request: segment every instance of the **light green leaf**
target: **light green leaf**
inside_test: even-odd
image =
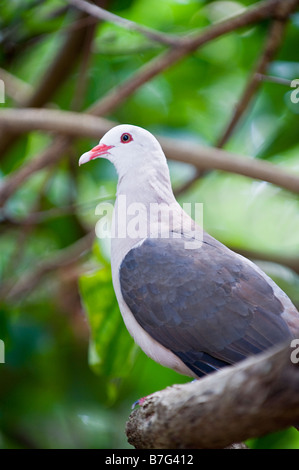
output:
[[[133,356],[136,350],[135,346],[132,339],[126,329],[119,310],[113,289],[111,276],[110,265],[90,274],[83,275],[80,279],[80,290],[90,326],[91,330],[91,339],[89,351],[89,361],[94,371],[111,379],[116,378],[124,377],[129,374],[133,364]]]

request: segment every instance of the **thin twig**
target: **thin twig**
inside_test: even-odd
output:
[[[94,4],[89,3],[83,0],[65,0],[70,4],[96,18],[112,23],[116,24],[122,27],[131,31],[136,31],[146,36],[150,39],[170,46],[175,46],[179,44],[179,39],[171,35],[159,32],[150,28],[141,25],[133,21],[123,18],[104,9]]]
[[[191,176],[191,178],[185,182],[180,186],[174,190],[174,195],[177,197],[189,190],[196,182],[206,174],[206,171],[197,169],[195,172],[195,174]]]
[[[54,164],[61,159],[61,157],[67,150],[71,142],[70,138],[64,137],[59,137],[54,141],[52,145],[43,151],[39,156],[25,163],[17,170],[5,178],[0,187],[0,208],[6,201],[20,186],[24,182],[34,173],[46,167]]]
[[[1,296],[5,297],[6,300],[12,300],[19,301],[30,292],[35,289],[38,284],[43,280],[44,276],[62,267],[68,266],[74,263],[78,263],[78,260],[84,253],[89,251],[92,245],[95,235],[94,230],[77,241],[72,245],[64,249],[57,252],[48,259],[42,261],[29,272],[24,275],[17,281],[9,282],[10,286],[6,285],[1,291]]]
[[[92,106],[88,111],[93,114],[100,116],[110,113],[114,109],[121,104],[137,89],[142,85],[186,56],[212,40],[232,31],[249,25],[270,17],[275,16],[275,13],[281,2],[280,0],[272,0],[268,1],[260,2],[255,6],[247,9],[245,12],[213,25],[205,29],[198,34],[194,34],[186,36],[181,39],[181,45],[164,53],[153,59],[138,70],[135,75],[113,89],[105,96]],[[287,0],[290,4],[298,3],[298,0]]]
[[[257,73],[257,79],[264,82],[269,82],[285,86],[290,87],[292,83],[292,80],[275,76],[260,74],[262,73]]]
[[[64,44],[60,47],[56,56],[45,72],[42,79],[39,84],[34,93],[27,102],[23,103],[23,107],[40,107],[47,103],[61,84],[63,83],[70,74],[81,53],[85,43],[85,39],[89,34],[90,26],[86,25],[85,28],[69,31],[69,33],[66,37]],[[84,18],[85,14],[80,14],[77,20]]]
[[[232,117],[225,130],[218,140],[216,146],[220,148],[224,146],[236,128],[241,118],[248,108],[250,103],[256,94],[261,84],[260,76],[265,74],[269,64],[273,59],[282,41],[287,22],[287,17],[284,21],[280,20],[274,20],[267,37],[264,49],[254,69],[242,95],[235,108]]]
[[[72,111],[77,111],[81,110],[84,102],[85,92],[87,87],[88,73],[88,68],[91,58],[93,43],[96,30],[96,25],[94,24],[90,26],[84,39],[84,44],[82,50],[82,59],[79,66],[78,77],[71,106]]]
[[[64,43],[59,49],[55,57],[46,70],[38,85],[33,91],[33,93],[24,100],[20,105],[24,107],[40,107],[49,102],[53,95],[70,74],[82,50],[84,43],[84,39],[89,33],[90,28],[87,24],[85,28],[69,31],[66,36]],[[6,153],[10,146],[14,144],[18,136],[9,134],[4,134],[0,132],[0,157],[3,157]],[[82,18],[87,15],[83,13],[78,13],[78,19]]]
[[[1,80],[5,83],[5,94],[13,99],[16,104],[20,105],[29,99],[33,91],[32,86],[22,80],[4,69],[0,67],[0,76]]]

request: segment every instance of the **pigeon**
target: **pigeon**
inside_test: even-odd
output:
[[[111,242],[111,265],[114,290],[125,325],[135,341],[150,358],[166,367],[196,379],[266,350],[275,345],[293,339],[299,330],[299,313],[287,295],[256,264],[234,252],[211,236],[183,210],[173,194],[167,160],[157,139],[148,131],[140,127],[124,124],[112,128],[103,136],[98,145],[80,157],[79,166],[96,158],[106,158],[114,165],[118,174],[117,192],[113,215]]]

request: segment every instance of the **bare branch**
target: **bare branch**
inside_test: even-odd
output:
[[[264,82],[269,82],[274,83],[285,86],[290,87],[292,83],[292,80],[275,76],[260,74],[258,72],[257,77],[257,79]]]
[[[0,68],[0,78],[4,81],[5,85],[5,93],[12,98],[17,105],[21,105],[24,101],[28,100],[32,93],[32,87],[28,84],[14,75],[2,68]]]
[[[195,144],[157,136],[168,159],[182,161],[194,165],[200,172],[210,169],[222,170],[269,182],[295,193],[299,193],[299,177],[269,162],[237,155],[217,148],[205,147]],[[69,136],[81,136],[99,139],[117,123],[101,118],[86,114],[45,109],[38,110],[32,109],[15,110],[11,109],[2,109],[0,113],[0,125],[7,130],[29,131],[35,129],[39,129],[63,133]],[[67,149],[70,137],[56,139],[55,147],[48,147],[40,157],[32,160],[7,178],[0,188],[0,203],[4,203],[9,196],[34,172],[41,168],[54,163],[60,158],[61,152]]]
[[[140,408],[132,412],[128,422],[126,431],[130,444],[137,448],[158,449],[224,448],[233,443],[279,430],[299,422],[299,364],[292,363],[290,355],[293,351],[289,342],[284,345],[257,356],[249,358],[235,366],[229,367],[197,381],[182,385],[175,385],[147,397]]]
[[[220,36],[234,30],[260,21],[270,17],[276,17],[279,13],[282,4],[281,0],[267,0],[259,3],[253,7],[248,9],[243,13],[216,24],[206,29],[198,35],[182,38],[182,45],[166,53],[159,56],[143,66],[135,75],[114,89],[90,108],[86,112],[96,115],[102,115],[112,111],[143,84],[179,60],[199,47]],[[0,191],[0,205],[4,203],[23,181],[24,181],[34,172],[52,163],[53,160],[58,162],[72,140],[69,140],[68,145],[62,145],[63,137],[57,137],[51,146],[40,156],[35,158],[38,162],[33,164],[30,161],[28,170],[23,167],[16,172],[15,176],[11,175],[3,185]],[[297,181],[289,181],[289,178],[283,178],[283,183],[281,186],[291,190],[298,191]],[[286,0],[282,3],[288,6],[291,4],[295,7],[299,2],[299,0]],[[264,172],[263,178],[267,180],[267,172]],[[15,184],[10,188],[9,185],[10,181]],[[214,168],[213,163],[211,168]]]
[[[234,131],[241,118],[245,112],[261,84],[260,76],[266,73],[267,68],[269,64],[273,59],[282,41],[284,32],[287,24],[287,16],[284,21],[280,20],[275,20],[271,26],[264,49],[247,84],[239,101],[236,106],[232,117],[223,134],[219,139],[216,145],[218,147],[223,147]]]
[[[87,25],[83,28],[79,29],[74,29],[68,32],[64,43],[60,48],[56,56],[50,64],[34,93],[27,102],[23,103],[23,107],[40,107],[47,103],[61,84],[63,83],[70,74],[74,65],[77,61],[80,54],[85,43],[85,39],[90,33],[90,28],[95,28],[95,25]],[[78,16],[78,20],[86,16],[82,14]]]
[[[5,108],[0,110],[0,127],[6,132],[12,131],[15,132],[27,132],[35,130],[44,130],[49,132],[58,133],[74,137],[86,137],[98,139],[116,124],[118,124],[103,118],[96,117],[86,113],[80,113],[69,111],[65,111],[54,109],[41,109],[29,108],[23,109]]]
[[[34,173],[46,167],[54,164],[61,159],[61,155],[67,150],[71,142],[69,138],[65,137],[58,137],[51,146],[44,150],[39,156],[23,164],[19,169],[12,173],[3,180],[0,189],[0,208],[4,204],[9,197]]]
[[[185,182],[180,186],[174,190],[174,195],[177,197],[189,190],[196,182],[206,174],[206,171],[197,169],[195,172],[195,174],[190,177],[190,179]]]
[[[299,193],[299,177],[287,172],[281,168],[269,162],[251,158],[245,158],[239,155],[233,154],[220,149],[209,147],[202,147],[195,144],[185,143],[171,139],[161,138],[159,140],[168,158],[174,160],[181,161],[192,164],[200,170],[207,169],[215,169],[235,173],[252,178],[270,182],[283,188],[296,193]]]
[[[257,22],[270,17],[275,17],[281,7],[281,0],[262,1],[253,7],[247,9],[245,12],[213,25],[205,29],[198,34],[194,34],[181,38],[181,45],[162,54],[140,68],[138,72],[120,85],[110,91],[105,97],[101,99],[88,110],[93,114],[100,115],[104,115],[110,112],[118,106],[139,87],[186,56],[212,40],[232,31]],[[298,0],[285,0],[284,3],[291,4],[293,9],[299,3]]]
[[[67,32],[64,43],[59,49],[55,57],[47,69],[38,85],[29,96],[24,96],[25,100],[20,105],[24,107],[40,107],[45,105],[52,97],[61,84],[64,82],[71,72],[74,65],[78,59],[85,43],[85,39],[90,33],[90,29],[95,27],[95,25],[85,25],[85,27],[80,29],[74,29]],[[19,135],[7,134],[0,133],[0,157],[5,154],[9,147],[15,142]],[[87,15],[83,13],[78,13],[78,19],[83,18]]]
[[[44,276],[62,267],[68,266],[74,263],[78,263],[78,259],[86,252],[89,251],[92,245],[95,235],[94,230],[82,238],[77,241],[72,245],[56,253],[49,259],[44,260],[35,267],[34,267],[32,271],[24,275],[16,282],[9,282],[10,286],[6,285],[1,289],[1,295],[5,297],[6,300],[14,300],[19,301],[30,292],[34,290],[39,283],[43,280]]]
[[[85,12],[94,17],[108,22],[116,24],[124,28],[132,31],[136,31],[146,36],[150,39],[168,45],[174,46],[179,43],[179,39],[171,35],[159,32],[145,26],[139,24],[130,20],[123,18],[104,9],[94,4],[92,4],[83,0],[68,0],[66,1],[80,10]]]

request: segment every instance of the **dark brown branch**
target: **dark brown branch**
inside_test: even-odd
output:
[[[290,356],[294,351],[289,342],[283,346],[246,360],[235,366],[224,369],[198,381],[182,385],[175,385],[147,397],[143,405],[132,413],[127,424],[126,432],[130,444],[137,448],[158,449],[223,448],[233,443],[260,436],[288,427],[299,422],[299,365],[292,362]]]
[[[70,74],[74,65],[77,61],[84,45],[86,36],[89,34],[90,28],[94,28],[96,25],[88,25],[83,28],[70,30],[66,36],[64,43],[59,50],[57,55],[49,66],[34,93],[23,105],[25,107],[41,107],[49,101],[58,88],[66,79]],[[79,14],[77,18],[78,22],[82,18],[87,16],[83,14]]]

